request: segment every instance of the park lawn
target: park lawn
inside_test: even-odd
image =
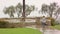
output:
[[[60,30],[60,25],[54,25],[56,26],[51,26],[52,28]]]
[[[0,28],[0,34],[43,34],[41,32],[35,29],[27,28]]]

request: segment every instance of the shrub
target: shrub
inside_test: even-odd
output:
[[[20,28],[24,27],[23,23],[9,23],[9,28],[16,28],[20,27]]]
[[[54,26],[55,25],[55,21],[52,17],[51,21],[51,25]]]
[[[56,24],[55,19],[50,17],[46,18],[50,20],[51,20],[51,26],[57,25]]]
[[[4,28],[8,27],[8,22],[4,21],[0,21],[0,28]]]
[[[50,18],[51,21],[51,25],[54,26],[56,25],[55,20],[54,18]]]

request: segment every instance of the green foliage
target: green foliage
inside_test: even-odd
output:
[[[14,17],[14,15],[15,11],[14,6],[10,6],[8,7],[7,7],[3,10],[4,14],[8,14],[10,17],[10,18]]]
[[[44,4],[42,4],[41,13],[46,14],[48,14],[52,19],[53,14],[54,16],[58,16],[60,13],[60,7],[56,4],[58,3],[53,2],[55,3],[51,3],[50,5]]]
[[[51,20],[51,25],[54,26],[58,24],[56,21],[56,19],[49,17],[46,18],[50,20]]]
[[[31,12],[35,10],[35,6],[31,5],[32,6],[26,5],[25,8],[25,15],[28,16]]]
[[[51,19],[51,24],[52,26],[59,25],[57,21],[54,20],[56,19]]]
[[[28,16],[31,12],[35,10],[35,6],[34,5],[28,6],[30,5],[25,5],[25,13],[26,14],[22,13],[23,11],[23,5],[20,3],[18,3],[15,7],[13,6],[5,7],[5,9],[3,9],[4,14],[7,14],[11,17],[9,18],[13,18],[15,15],[13,14],[17,14],[18,19],[22,14],[23,14],[26,16]]]
[[[0,21],[0,28],[4,28],[8,27],[9,23],[8,25],[8,22],[4,21]]]
[[[15,8],[16,10],[17,16],[19,17],[22,13],[23,7],[21,3],[18,3]]]
[[[51,25],[54,26],[55,24],[55,20],[53,19],[51,19]]]

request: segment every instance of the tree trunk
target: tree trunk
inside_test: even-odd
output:
[[[19,14],[18,12],[18,19],[20,15]]]
[[[23,10],[22,17],[25,18],[25,0],[23,0]],[[25,22],[25,19],[24,20]]]
[[[22,24],[24,25],[22,25],[24,28],[25,16],[25,0],[23,0],[23,8],[22,19]]]
[[[51,26],[52,24],[52,18],[53,12],[52,10],[50,15],[51,21]]]

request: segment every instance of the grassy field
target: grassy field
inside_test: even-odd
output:
[[[60,30],[60,25],[54,25],[56,26],[51,26],[52,28]]]
[[[37,30],[29,28],[0,28],[0,34],[41,34],[41,32]]]

